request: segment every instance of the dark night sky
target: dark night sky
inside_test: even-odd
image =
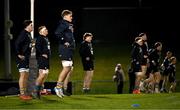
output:
[[[112,0],[108,1],[100,0],[82,0],[84,1],[76,0],[35,0],[35,32],[36,34],[37,27],[44,24],[48,27],[49,31],[49,36],[52,36],[57,23],[60,18],[60,12],[64,9],[71,9],[74,13],[75,35],[77,41],[80,41],[83,33],[87,31],[92,32],[97,40],[102,41],[109,41],[113,42],[118,40],[121,41],[125,41],[131,43],[136,35],[140,32],[147,32],[150,42],[161,41],[165,44],[167,48],[174,50],[178,43],[177,39],[179,35],[178,29],[179,25],[178,8],[177,4],[172,0],[172,1],[154,0],[142,0],[140,8],[138,0]],[[30,4],[29,0],[10,0],[11,19],[15,25],[11,28],[11,32],[14,38],[11,43],[13,47],[14,41],[22,28],[22,22],[26,19],[30,19]],[[0,44],[4,49],[3,38],[3,24],[4,19],[3,14],[3,0],[1,0],[0,3],[1,10],[0,11],[0,25],[1,23],[0,30]],[[52,43],[54,41],[53,36],[50,39]]]

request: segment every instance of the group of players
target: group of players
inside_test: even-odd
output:
[[[49,73],[49,59],[51,54],[50,43],[47,36],[48,34],[48,30],[45,25],[39,26],[38,31],[39,35],[35,38],[37,39],[32,39],[31,34],[33,30],[33,24],[31,20],[25,20],[23,24],[24,28],[21,32],[16,40],[15,44],[16,52],[16,59],[17,67],[19,71],[20,75],[19,80],[20,99],[25,100],[29,100],[33,98],[37,98],[40,99],[41,93],[43,89],[44,83]],[[71,95],[69,94],[65,94],[67,89],[67,84],[70,76],[73,70],[73,56],[75,48],[75,41],[74,36],[73,34],[74,30],[72,22],[72,11],[68,10],[63,10],[61,14],[62,19],[60,20],[58,25],[55,31],[55,35],[57,39],[59,42],[59,56],[61,60],[62,66],[62,70],[59,74],[56,86],[55,85],[54,90],[57,96],[61,98],[65,96],[66,95]],[[82,60],[83,68],[85,72],[85,74],[83,86],[83,91],[85,92],[89,92],[90,90],[91,81],[93,76],[94,64],[93,60],[94,60],[92,43],[91,43],[93,35],[89,33],[86,32],[83,36],[83,42],[81,43],[79,52]],[[29,64],[32,51],[34,47],[36,51],[36,56],[38,67],[39,72],[35,82],[34,91],[33,89],[32,93],[28,93],[27,88],[27,82],[29,74]]]
[[[176,69],[176,57],[174,56],[173,55],[171,51],[167,51],[166,56],[164,59],[164,60],[161,64],[162,48],[162,43],[160,42],[156,42],[151,49],[149,46],[147,42],[147,37],[146,33],[140,33],[135,39],[135,40],[132,46],[131,57],[131,66],[128,73],[129,74],[129,78],[130,84],[129,93],[137,94],[144,93],[153,93],[168,92],[170,93],[175,91],[176,83],[175,75]],[[170,86],[168,86],[167,82],[170,82]]]
[[[134,94],[138,94],[142,92],[152,93],[167,92],[171,92],[175,91],[176,83],[175,77],[176,67],[176,57],[173,56],[172,52],[168,51],[166,56],[161,66],[160,62],[162,47],[162,42],[156,42],[153,47],[154,48],[149,49],[147,41],[147,37],[146,33],[140,33],[138,37],[136,37],[134,42],[132,46],[133,46],[131,54],[132,58],[131,63],[131,67],[129,71],[129,75],[130,87],[129,92]],[[36,98],[40,98],[41,93],[40,92],[42,89],[47,76],[49,72],[49,59],[51,52],[50,47],[50,43],[47,36],[48,34],[48,30],[45,25],[38,27],[39,36],[37,37],[35,43],[31,36],[31,32],[33,31],[33,25],[31,20],[24,20],[24,28],[18,37],[15,43],[16,51],[16,57],[17,67],[20,74],[19,81],[20,99],[25,100],[32,99],[32,96]],[[67,10],[63,10],[61,14],[62,18],[59,23],[55,31],[55,35],[59,42],[59,55],[63,68],[58,77],[57,84],[54,88],[57,96],[62,98],[64,96],[64,92],[67,88],[67,83],[71,73],[73,69],[73,55],[75,48],[75,40],[73,34],[74,31],[72,21],[72,11]],[[93,49],[91,41],[93,36],[91,33],[85,33],[83,36],[83,42],[81,43],[79,52],[82,60],[83,68],[86,74],[84,78],[83,91],[86,92],[90,91],[90,87],[94,69],[94,62]],[[27,94],[27,82],[29,74],[29,61],[31,54],[32,47],[36,47],[36,56],[38,64],[39,73],[35,83],[34,91],[33,91],[32,95]],[[168,80],[171,84],[168,90],[166,89]],[[163,80],[161,85],[161,80]]]

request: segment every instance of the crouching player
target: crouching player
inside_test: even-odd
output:
[[[160,69],[159,71],[160,65],[160,60],[162,47],[162,43],[161,42],[157,42],[154,44],[154,48],[150,49],[149,54],[149,67],[148,71],[149,75],[149,78],[148,78],[143,82],[148,83],[148,92],[152,93],[156,92],[154,93],[159,93],[159,83],[161,78]]]

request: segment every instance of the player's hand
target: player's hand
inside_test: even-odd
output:
[[[117,78],[116,75],[113,75],[113,79]]]
[[[48,58],[47,54],[42,54],[43,57]]]
[[[154,66],[156,66],[156,62],[153,60],[152,62]]]
[[[86,60],[89,61],[90,59],[90,57],[86,57]]]
[[[26,59],[24,58],[26,57],[22,55],[18,55],[18,59],[19,58],[22,60]]]
[[[148,58],[148,56],[146,55],[144,55],[144,58]]]
[[[67,42],[66,42],[63,44],[67,47],[69,47],[71,45]]]

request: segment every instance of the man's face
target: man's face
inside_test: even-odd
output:
[[[33,24],[32,23],[28,25],[27,28],[29,32],[32,32],[33,30]]]
[[[69,15],[64,16],[64,19],[70,22],[72,22],[72,14],[67,14]]]
[[[48,35],[48,31],[46,27],[44,27],[44,29],[43,27],[39,33],[41,35],[47,36]]]

